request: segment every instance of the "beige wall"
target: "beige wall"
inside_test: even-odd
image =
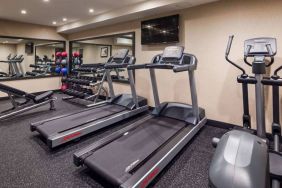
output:
[[[103,63],[105,63],[108,59],[110,57],[100,57],[100,55],[101,47],[104,47],[102,46],[101,46],[90,44],[83,44],[82,43],[81,48],[83,48],[83,63],[86,64]]]
[[[224,55],[228,35],[232,34],[236,35],[231,53],[231,58],[237,62],[242,64],[243,49],[243,41],[248,38],[264,36],[276,37],[278,41],[278,47],[282,42],[282,28],[280,22],[282,15],[282,1],[276,0],[267,1],[263,0],[225,0],[197,7],[190,8],[179,12],[181,16],[181,40],[180,45],[184,45],[187,52],[195,54],[198,58],[199,62],[196,74],[199,104],[206,109],[207,116],[211,119],[237,124],[241,124],[242,108],[242,101],[241,86],[236,83],[236,76],[241,73],[225,62]],[[161,52],[165,45],[151,46],[141,46],[141,41],[140,20],[132,22],[86,31],[69,35],[69,40],[92,36],[98,36],[123,32],[136,31],[136,56],[138,64],[149,62],[154,54]],[[162,70],[157,72],[161,100],[186,102],[190,102],[188,91],[187,73],[182,73],[175,75],[170,72]],[[137,89],[139,94],[148,98],[151,106],[153,101],[148,71],[138,71],[136,75]],[[270,89],[266,88],[268,100],[266,102],[268,132],[270,131],[271,113],[271,102],[269,94]],[[253,121],[255,117],[255,103],[253,86],[250,89],[250,103]],[[274,65],[272,70],[278,65],[282,63],[281,54],[279,49],[276,58],[276,65]],[[114,85],[119,91],[129,90],[129,86],[119,85]],[[250,72],[250,68],[243,66],[247,68]]]
[[[45,57],[44,56],[45,54],[48,58],[52,58],[52,55],[55,55],[55,48],[51,46],[40,46],[36,47],[36,55],[40,57],[41,58]]]
[[[5,36],[13,36],[29,38],[43,39],[58,40],[65,40],[65,37],[62,35],[57,33],[55,27],[51,27],[33,24],[22,23],[13,21],[1,20],[0,21],[0,35]]]
[[[19,55],[23,55],[24,60],[23,61],[21,64],[22,64],[22,66],[24,73],[28,71],[31,71],[32,69],[33,68],[29,67],[30,64],[34,64],[35,59],[34,54],[35,53],[30,54],[26,54],[25,51],[25,45],[24,43],[22,44],[18,44],[17,47],[17,54]]]

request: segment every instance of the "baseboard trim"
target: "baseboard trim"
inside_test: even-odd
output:
[[[224,129],[228,130],[239,128],[239,129],[243,127],[238,125],[228,123],[215,120],[208,119],[207,124],[209,126],[211,126]],[[272,141],[273,139],[273,137],[271,133],[266,133],[266,137],[267,139]],[[252,129],[250,130],[256,132],[256,130]],[[282,137],[280,138],[281,140],[282,138]]]
[[[208,126],[219,127],[217,128],[228,129],[233,129],[235,127],[241,127],[238,125],[232,124],[220,121],[209,119],[208,118],[207,124]]]

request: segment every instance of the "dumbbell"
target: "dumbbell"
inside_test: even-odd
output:
[[[93,93],[92,89],[87,89],[87,94],[92,95],[93,95]]]

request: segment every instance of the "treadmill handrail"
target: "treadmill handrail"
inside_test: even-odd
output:
[[[144,69],[171,69],[175,72],[180,72],[187,71],[191,70],[191,69],[194,65],[195,64],[189,65],[188,64],[182,65],[166,64],[141,64],[139,65],[130,65],[126,68],[129,70]]]
[[[113,63],[111,64],[107,64],[103,67],[106,69],[110,69],[121,68],[127,68],[128,64],[123,64]]]
[[[147,64],[138,64],[136,65],[128,65],[127,69],[130,70],[143,69],[145,69]]]
[[[166,64],[148,64],[147,63],[146,68],[153,69],[173,69],[175,65],[168,63],[164,63]]]
[[[185,65],[181,66],[174,66],[173,69],[174,72],[178,72],[189,71],[191,69],[192,65]]]
[[[15,63],[22,62],[22,59],[18,60],[1,60],[0,62],[3,63]]]

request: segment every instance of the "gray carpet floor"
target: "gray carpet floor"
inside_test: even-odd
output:
[[[0,188],[7,188],[30,187],[40,188],[87,187],[93,187],[97,188],[104,187],[112,187],[85,168],[76,167],[73,163],[73,153],[79,150],[134,121],[133,119],[119,123],[118,124],[82,138],[79,142],[73,142],[62,146],[53,150],[48,149],[41,137],[36,133],[30,131],[30,123],[72,112],[82,109],[82,107],[65,102],[61,100],[63,95],[57,94],[58,99],[56,102],[56,111],[49,111],[47,106],[39,108],[5,121],[0,121]],[[163,188],[179,188],[183,187],[196,188],[203,188],[208,187],[208,169],[214,150],[211,144],[212,137],[219,137],[224,134],[227,130],[210,126],[206,126],[174,159],[150,185],[150,187]],[[9,105],[8,101],[0,101],[0,111],[6,109]],[[138,118],[142,118],[141,114]]]

